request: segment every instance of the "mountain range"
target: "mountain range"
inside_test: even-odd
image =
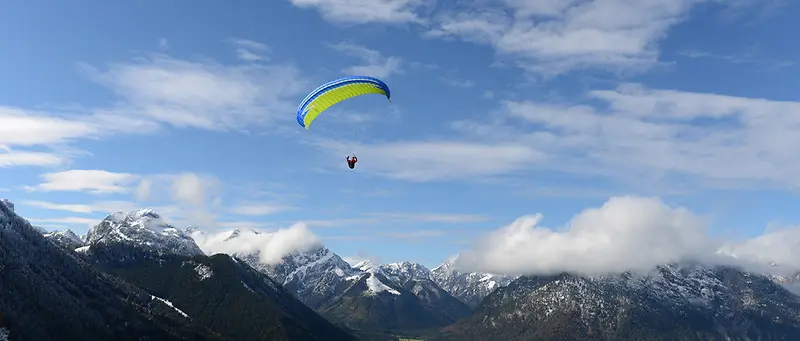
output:
[[[697,264],[671,264],[658,267],[646,275],[628,273],[595,277],[567,274],[513,277],[497,274],[462,272],[455,268],[452,258],[432,270],[413,262],[374,264],[369,261],[351,265],[324,246],[289,253],[275,264],[262,263],[258,253],[205,255],[193,240],[204,232],[194,227],[182,230],[165,223],[155,211],[147,210],[111,214],[81,238],[70,231],[46,232],[35,228],[14,214],[12,204],[4,201],[4,233],[23,234],[26,238],[10,244],[7,238],[0,239],[1,251],[36,247],[35,251],[11,253],[49,272],[54,263],[33,256],[45,249],[69,269],[82,268],[80,275],[99,288],[111,288],[105,301],[116,302],[110,316],[133,316],[130,321],[140,321],[137,328],[126,331],[129,336],[162,333],[149,339],[324,340],[396,340],[398,335],[414,335],[432,340],[697,340],[800,340],[800,299],[788,290],[796,281],[791,277],[764,276],[728,267],[708,267]],[[5,330],[13,336],[44,330],[41,339],[47,341],[48,319],[28,328],[22,323],[36,314],[34,308],[20,309],[0,293],[0,331]],[[57,272],[41,280],[38,291],[51,285],[71,293],[61,278],[75,275]],[[223,241],[237,244],[244,231],[234,230]],[[32,280],[25,276],[13,276],[19,287]],[[3,267],[8,261],[1,253],[0,276],[9,276]],[[77,295],[74,305],[86,299]],[[114,327],[114,321],[97,323]],[[52,308],[65,314],[68,309]]]

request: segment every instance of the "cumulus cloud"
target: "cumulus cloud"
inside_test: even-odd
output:
[[[777,230],[767,231],[762,235],[742,241],[725,243],[720,253],[734,257],[741,262],[753,267],[765,267],[770,264],[775,265],[763,271],[769,271],[781,275],[793,275],[800,271],[800,226],[789,226]]]
[[[141,201],[149,199],[152,188],[153,180],[151,179],[145,178],[140,180],[139,184],[136,189],[134,195],[136,199]]]
[[[367,48],[359,45],[344,43],[330,45],[331,48],[352,57],[361,59],[365,64],[350,67],[342,71],[350,75],[363,75],[381,78],[389,77],[390,75],[403,72],[402,68],[403,62],[402,58],[391,56],[385,56],[378,51]]]
[[[270,233],[257,233],[252,230],[240,230],[238,238],[227,239],[231,236],[231,231],[207,234],[200,231],[194,232],[192,236],[200,248],[207,254],[223,253],[232,255],[239,254],[249,254],[258,251],[260,260],[263,264],[278,264],[284,256],[295,251],[304,251],[320,245],[320,239],[310,231],[304,223],[297,223],[288,228],[281,229]]]
[[[655,198],[627,197],[613,197],[600,208],[588,209],[578,214],[562,230],[538,226],[543,216],[537,215],[521,217],[509,225],[497,230],[478,240],[473,247],[461,253],[456,262],[457,267],[494,273],[517,274],[549,274],[563,272],[586,274],[598,274],[629,271],[648,271],[657,265],[688,260],[715,261],[719,243],[709,238],[706,229],[706,220],[683,208],[671,208]]]
[[[178,203],[181,209],[185,211],[185,216],[190,223],[205,226],[215,226],[216,211],[220,203],[220,197],[216,194],[219,187],[219,181],[216,177],[210,176],[203,176],[193,173],[184,173],[168,177],[172,182],[170,189],[170,193],[173,200]]]
[[[137,175],[126,173],[118,173],[101,170],[80,170],[77,169],[60,172],[42,174],[44,182],[35,186],[25,186],[26,190],[33,191],[86,191],[93,194],[123,193],[128,192],[132,183],[138,179]]]

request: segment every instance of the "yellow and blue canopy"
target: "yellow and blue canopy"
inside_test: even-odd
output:
[[[347,99],[366,94],[378,94],[383,95],[391,102],[390,90],[384,82],[374,77],[362,76],[351,76],[342,78],[323,84],[310,93],[301,103],[297,111],[297,120],[299,124],[307,129],[319,114],[336,104]]]

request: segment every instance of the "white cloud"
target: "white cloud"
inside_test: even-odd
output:
[[[167,38],[163,38],[163,37],[158,39],[158,44],[159,48],[164,49],[169,49],[170,47],[169,41]]]
[[[64,164],[68,161],[67,157],[56,153],[23,151],[16,151],[8,149],[6,150],[0,150],[0,168],[20,166],[55,166]]]
[[[410,221],[429,222],[449,224],[471,223],[482,222],[488,220],[487,216],[475,214],[441,214],[419,213],[367,213],[368,216],[371,216],[381,220],[398,221]]]
[[[415,12],[418,9],[430,1],[423,0],[290,0],[293,5],[302,8],[312,8],[317,9],[324,18],[330,21],[338,23],[356,23],[360,24],[374,22],[391,23],[424,22]]]
[[[178,201],[192,205],[202,205],[206,200],[206,185],[202,179],[197,175],[192,173],[184,173],[176,176],[173,184],[172,191],[173,198]]]
[[[250,40],[239,38],[232,38],[227,41],[236,47],[235,51],[238,58],[244,61],[251,62],[268,60],[267,54],[271,52],[271,48],[265,44]]]
[[[201,232],[197,232],[191,235],[203,251],[209,255],[218,253],[233,254],[246,254],[258,251],[261,262],[267,264],[275,264],[281,261],[282,257],[292,252],[306,250],[320,245],[320,239],[308,229],[305,224],[299,223],[287,228],[270,233],[255,233],[251,230],[241,230],[239,237],[226,241],[225,239],[230,235],[230,231],[208,234]]]
[[[357,149],[359,158],[366,161],[358,168],[363,172],[372,172],[393,179],[416,182],[437,181],[452,181],[506,175],[525,170],[530,165],[543,157],[533,144],[478,142],[461,140],[451,141],[404,141],[379,144],[370,144],[355,146],[328,141],[319,144],[338,155],[349,153]]]
[[[261,231],[265,231],[264,229],[272,224],[271,223],[248,221],[234,221],[230,222],[221,222],[217,223],[217,226],[227,229],[232,229],[245,230],[256,229]]]
[[[138,58],[129,62],[113,63],[104,71],[84,64],[82,69],[95,80],[115,91],[120,98],[113,107],[71,108],[65,112],[41,112],[11,107],[0,107],[0,121],[5,122],[0,129],[0,167],[25,165],[50,166],[65,164],[80,150],[69,150],[68,145],[80,139],[94,139],[124,134],[150,133],[157,130],[160,122],[182,127],[221,130],[235,129],[240,130],[270,122],[278,116],[271,114],[292,111],[294,96],[306,90],[296,68],[290,65],[227,65],[210,62],[206,60],[197,62],[175,59],[165,55],[153,55]],[[236,40],[236,44],[264,52],[264,47],[245,40]],[[49,150],[30,150],[31,147],[45,147]]]
[[[83,64],[83,70],[96,81],[108,87],[122,98],[116,107],[106,111],[115,115],[125,117],[142,117],[176,126],[215,130],[238,130],[271,122],[294,108],[293,97],[307,89],[296,68],[290,65],[264,65],[258,64],[228,65],[207,61],[189,61],[176,59],[165,55],[152,55],[127,62],[111,63],[105,71]]]
[[[741,187],[768,183],[776,186],[800,188],[800,181],[793,175],[800,172],[800,162],[792,146],[800,145],[800,102],[784,102],[709,94],[649,89],[633,84],[625,84],[614,90],[591,91],[590,97],[605,102],[609,109],[602,110],[587,106],[524,102],[506,102],[506,108],[510,116],[508,126],[536,126],[540,131],[524,135],[517,142],[533,144],[548,154],[549,166],[560,167],[570,166],[584,173],[590,170],[616,174],[620,177],[645,174],[652,178],[666,175],[689,176],[706,186]]]
[[[400,239],[408,241],[414,241],[429,240],[432,238],[442,237],[447,235],[449,231],[439,230],[433,230],[427,229],[429,230],[402,231],[404,232],[392,232],[382,233],[380,237],[389,238]]]
[[[121,211],[131,211],[137,208],[136,203],[125,201],[104,201],[87,204],[62,204],[43,201],[21,201],[20,203],[24,205],[36,207],[51,210],[65,211],[77,213],[85,213],[89,214],[94,213],[109,213]]]
[[[567,272],[586,275],[594,275],[632,271],[646,273],[658,265],[683,261],[698,262],[710,266],[721,265],[742,267],[746,270],[785,276],[794,275],[800,270],[800,226],[789,226],[778,229],[769,229],[759,236],[739,241],[711,237],[708,233],[709,219],[698,215],[683,207],[670,207],[657,198],[647,197],[622,196],[609,198],[601,207],[586,209],[575,216],[562,228],[550,228],[538,225],[544,216],[538,214],[520,217],[512,223],[478,238],[457,256],[456,266],[464,270],[497,273],[534,275]]]
[[[768,231],[757,237],[738,242],[729,242],[721,250],[726,254],[733,255],[739,260],[747,262],[748,265],[763,266],[772,263],[778,264],[778,268],[767,269],[767,271],[778,271],[778,275],[794,275],[800,268],[800,226],[790,226],[778,230]]]
[[[345,74],[369,76],[380,78],[385,78],[391,75],[403,72],[402,68],[403,62],[402,58],[393,56],[385,57],[380,52],[362,46],[345,43],[334,44],[329,46],[333,49],[355,58],[361,59],[366,64],[350,67],[344,70]]]
[[[153,184],[153,180],[148,178],[144,178],[140,180],[140,181],[135,191],[134,196],[136,199],[141,201],[149,199]]]
[[[131,184],[139,178],[136,175],[127,173],[116,173],[103,170],[79,170],[75,169],[61,172],[42,174],[44,182],[35,186],[30,186],[24,187],[30,191],[85,191],[95,194],[124,193],[129,191]]]
[[[0,122],[4,122],[0,127],[0,145],[11,146],[23,146],[27,147],[41,145],[49,145],[62,144],[83,137],[97,133],[99,128],[86,121],[77,121],[64,119],[39,112],[33,112],[17,108],[0,107]]]
[[[287,205],[275,202],[251,202],[249,203],[244,203],[236,205],[231,208],[231,212],[237,214],[243,215],[260,216],[269,215],[293,209],[294,207]]]
[[[351,218],[335,219],[313,220],[304,220],[303,222],[310,226],[317,227],[345,226],[349,225],[366,224],[416,223],[421,222],[426,222],[446,224],[460,224],[482,222],[488,220],[487,216],[475,214],[458,214],[424,213],[398,213],[374,212],[372,213],[366,213],[361,216]]]
[[[80,138],[94,138],[103,134],[98,125],[91,120],[92,116],[82,115],[74,115],[70,117],[61,117],[51,114],[11,107],[0,107],[0,133],[0,167],[27,166],[54,166],[66,164],[75,153],[64,146]],[[46,147],[44,151],[39,150],[35,151],[27,149],[31,147]],[[26,149],[20,149],[15,147],[22,147]],[[112,126],[110,130],[116,129]]]
[[[725,61],[734,64],[752,64],[761,65],[774,70],[793,66],[795,63],[791,61],[768,58],[759,58],[749,54],[733,55],[721,54],[697,51],[693,50],[689,50],[685,51],[681,51],[677,53],[678,55],[689,58],[702,59],[709,59]]]
[[[219,189],[220,183],[216,177],[191,173],[184,173],[176,175],[170,175],[169,178],[172,182],[170,192],[172,199],[176,201],[184,212],[186,217],[191,224],[210,227],[215,226],[216,213],[221,200],[217,193]]]
[[[356,256],[350,256],[342,257],[342,259],[352,266],[360,262],[365,261],[369,261],[374,264],[381,264],[381,258],[375,255],[369,254],[363,250],[359,250]]]
[[[61,218],[32,218],[27,220],[35,225],[42,223],[47,224],[52,223],[64,225],[81,225],[90,227],[95,225],[99,223],[102,219],[93,218],[75,217],[65,217]]]
[[[539,73],[560,74],[576,68],[599,67],[621,70],[648,68],[658,61],[657,41],[664,37],[669,28],[680,22],[699,0],[653,0],[631,1],[622,0],[560,1],[532,1],[506,0],[502,1],[473,1],[468,5],[438,18],[438,23],[426,34],[431,37],[459,37],[467,41],[490,45],[503,57],[509,57],[519,62],[525,68]]]
[[[707,236],[706,221],[685,208],[671,208],[655,198],[613,197],[600,208],[588,209],[575,216],[564,229],[554,229],[537,226],[543,216],[537,215],[521,217],[509,225],[493,232],[477,241],[474,246],[461,254],[456,262],[458,267],[496,273],[519,274],[550,274],[564,271],[583,274],[600,274],[610,272],[637,271],[648,271],[657,265],[688,260],[713,260],[718,245]]]

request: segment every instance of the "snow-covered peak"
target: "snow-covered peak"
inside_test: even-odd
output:
[[[379,269],[387,276],[400,283],[402,283],[411,280],[415,280],[419,281],[424,280],[432,280],[432,274],[430,270],[424,266],[418,263],[408,262],[400,262],[398,263],[390,263],[379,266]]]
[[[158,213],[151,209],[139,209],[126,214],[122,212],[112,213],[97,225],[90,229],[86,237],[86,244],[91,245],[114,243],[121,243],[135,246],[139,248],[159,254],[176,254],[192,256],[197,255],[202,255],[203,253],[191,237],[186,233],[166,223]]]
[[[364,261],[359,262],[352,266],[355,269],[366,272],[373,272],[377,270],[378,268],[372,261],[368,260],[364,260]]]
[[[231,234],[227,236],[223,241],[230,241],[240,237],[241,233],[242,232],[238,229],[235,229],[229,233]]]
[[[460,271],[455,265],[456,258],[452,257],[431,271],[431,276],[436,283],[455,297],[474,308],[485,297],[497,289],[507,285],[512,282],[514,278],[508,276],[485,273],[471,272]]]
[[[44,237],[65,248],[70,250],[74,250],[84,245],[84,241],[71,230],[67,229],[68,230],[59,230],[47,233],[43,233]]]
[[[15,207],[13,203],[8,199],[0,199],[0,204],[1,204],[5,206],[12,212],[14,212]]]

